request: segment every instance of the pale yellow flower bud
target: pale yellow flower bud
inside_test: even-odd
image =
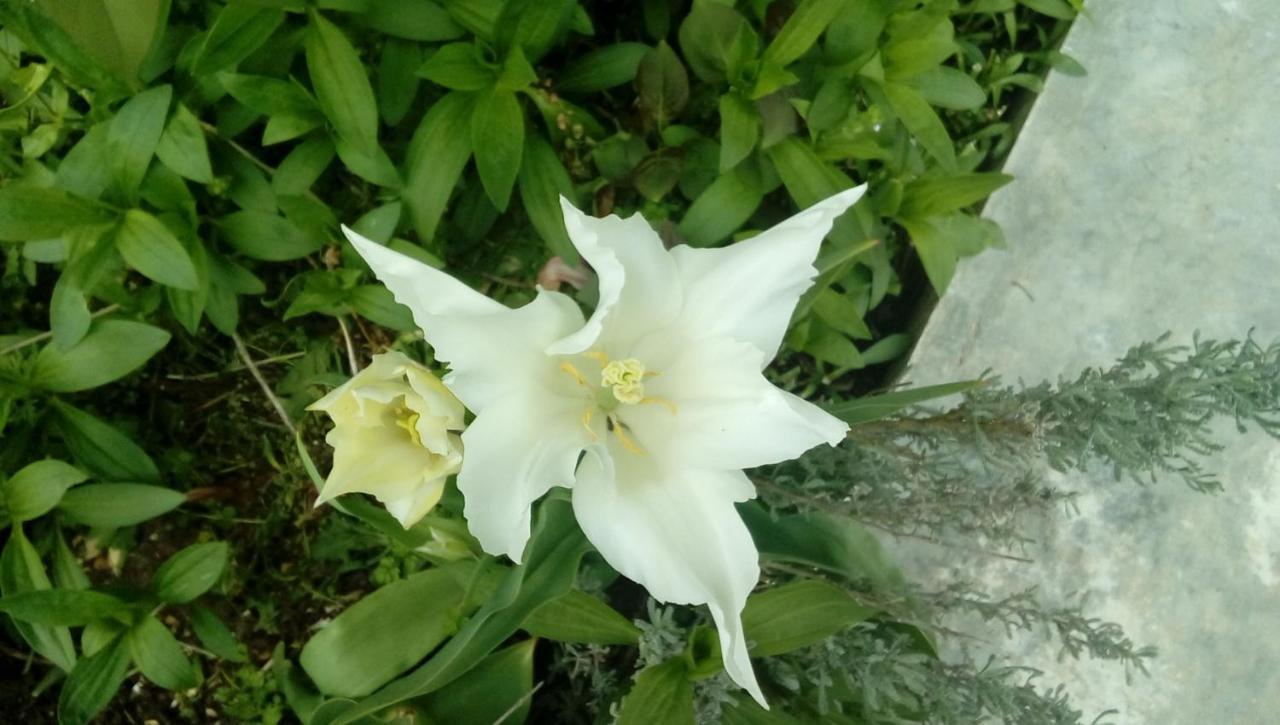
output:
[[[369,366],[308,408],[328,413],[334,424],[325,441],[334,449],[333,467],[318,497],[318,505],[345,493],[362,492],[375,496],[406,529],[421,519],[440,500],[447,478],[459,470],[463,455],[459,433],[464,428],[464,407],[431,371],[399,352],[376,355]]]

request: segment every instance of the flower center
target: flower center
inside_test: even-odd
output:
[[[395,425],[405,430],[414,444],[420,447],[423,445],[418,431],[416,426],[420,418],[419,414],[402,405],[396,412],[396,416]]]
[[[670,400],[646,395],[643,379],[659,374],[647,369],[642,362],[634,358],[611,360],[602,351],[590,351],[583,355],[601,365],[600,386],[592,386],[587,379],[569,359],[561,362],[560,369],[571,377],[581,386],[591,392],[592,403],[587,407],[582,416],[582,423],[594,441],[598,437],[592,422],[597,411],[605,413],[605,432],[615,435],[618,441],[626,450],[639,455],[645,455],[645,451],[630,437],[630,428],[618,417],[619,406],[631,406],[645,404],[659,404],[665,406],[674,416],[677,407]]]

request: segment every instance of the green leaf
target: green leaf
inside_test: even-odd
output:
[[[352,290],[347,299],[353,311],[379,325],[401,332],[411,332],[419,329],[409,308],[398,302],[386,287],[380,284],[359,286]]]
[[[127,94],[130,81],[113,73],[88,51],[84,43],[73,37],[59,25],[36,9],[34,3],[6,3],[4,24],[32,46],[31,50],[46,58],[78,85],[99,91],[111,98]]]
[[[56,237],[73,228],[110,222],[114,217],[113,213],[105,207],[54,188],[43,188],[11,183],[0,189],[0,241],[14,242],[36,240]]]
[[[479,96],[472,111],[471,124],[471,145],[474,150],[477,170],[488,197],[499,211],[505,211],[522,162],[525,131],[523,114],[514,92],[495,90]]]
[[[751,644],[751,656],[764,657],[782,654],[815,644],[855,623],[863,621],[873,616],[878,610],[860,604],[847,593],[828,583],[817,580],[799,580],[750,595],[741,615],[746,638]]]
[[[534,84],[538,80],[536,72],[530,64],[519,47],[513,47],[508,55],[497,78],[497,88],[503,90],[518,91],[523,90]]]
[[[958,394],[975,388],[982,384],[982,380],[969,380],[896,391],[830,404],[823,406],[827,411],[851,425],[857,425],[887,417],[905,408],[938,398]]]
[[[206,35],[192,64],[192,74],[198,76],[210,74],[235,66],[261,46],[284,20],[284,13],[279,9],[256,7],[247,3],[228,3],[220,12]]]
[[[476,46],[471,43],[458,42],[443,46],[427,59],[417,71],[417,75],[449,89],[465,91],[478,91],[492,87],[496,81],[497,75],[494,69],[481,61]]]
[[[50,325],[55,345],[61,349],[66,349],[77,343],[88,331],[93,320],[88,306],[88,298],[75,279],[76,275],[65,271],[55,283],[49,303]]]
[[[507,0],[494,32],[498,47],[506,52],[519,48],[530,62],[538,62],[568,30],[576,3],[572,0]]]
[[[36,387],[53,392],[74,392],[104,385],[120,378],[140,367],[166,345],[171,336],[162,329],[143,323],[119,319],[99,319],[94,321],[88,333],[78,344],[64,351],[57,349],[57,345],[47,345],[36,355],[31,381]]]
[[[117,248],[128,264],[149,279],[179,289],[194,290],[199,283],[194,265],[182,244],[159,219],[140,209],[130,209],[125,214],[116,234]]]
[[[928,103],[934,106],[955,110],[975,110],[981,108],[986,102],[986,93],[979,84],[964,72],[950,67],[941,66],[911,78],[910,83]]]
[[[763,559],[781,560],[818,568],[840,575],[853,582],[869,582],[876,591],[893,593],[902,589],[904,578],[897,566],[891,561],[875,537],[860,524],[850,519],[824,514],[798,514],[775,517],[756,502],[737,504],[738,510],[751,533]]]
[[[456,39],[464,34],[464,30],[451,19],[447,11],[438,3],[427,0],[414,0],[408,3],[401,0],[369,0],[368,7],[358,18],[368,27],[396,38],[427,42],[438,42]]]
[[[356,698],[369,694],[412,666],[457,630],[460,622],[475,606],[464,601],[469,578],[483,575],[474,565],[467,564],[426,570],[379,588],[340,614],[316,633],[303,648],[298,662],[324,694]]]
[[[570,265],[576,264],[579,255],[568,236],[560,203],[560,198],[574,199],[574,191],[571,178],[553,149],[540,134],[530,134],[524,142],[524,158],[521,164],[518,180],[522,203],[529,220],[553,253]]]
[[[515,644],[491,654],[445,689],[438,690],[415,702],[418,709],[429,717],[431,722],[459,725],[492,725],[499,722],[512,723],[526,723],[530,707],[529,699],[533,688],[533,665],[536,640],[531,639]]]
[[[125,199],[131,201],[136,200],[138,190],[154,155],[164,130],[172,97],[172,88],[166,84],[144,91],[134,96],[125,103],[110,122],[108,141],[114,188]]]
[[[944,176],[924,177],[911,182],[903,189],[903,199],[897,214],[901,217],[921,219],[964,209],[987,198],[994,192],[1012,181],[1014,177],[999,173],[972,173]]]
[[[373,155],[378,148],[377,135],[377,107],[372,88],[359,55],[341,30],[317,12],[312,12],[305,44],[307,66],[321,110],[333,125],[337,135],[361,153]]]
[[[759,206],[763,198],[763,192],[740,170],[736,169],[719,177],[699,195],[688,209],[678,228],[679,235],[691,246],[700,247],[713,246],[728,238],[743,226]]]
[[[636,83],[640,104],[643,110],[661,126],[674,119],[688,103],[690,92],[687,72],[673,50],[663,40],[657,47],[647,52],[638,65]]]
[[[68,676],[61,689],[58,705],[58,721],[60,725],[86,725],[108,705],[125,679],[130,663],[130,652],[124,636],[118,636],[91,654],[79,660]]]
[[[678,154],[663,150],[649,155],[638,164],[633,172],[631,181],[636,190],[645,198],[653,202],[659,202],[679,183],[682,171],[682,159]]]
[[[221,659],[237,663],[242,663],[247,661],[244,651],[231,631],[216,614],[204,607],[196,606],[188,611],[191,626],[203,647]]]
[[[472,100],[467,94],[451,92],[435,103],[425,115],[410,144],[406,162],[406,182],[403,197],[419,236],[425,242],[432,240],[450,197],[471,154],[471,136],[470,131]]]
[[[753,103],[735,93],[728,93],[720,97],[719,108],[721,123],[721,139],[719,168],[722,174],[731,169],[748,156],[755,147],[760,135],[760,117]]]
[[[377,74],[377,95],[380,115],[383,123],[388,126],[396,126],[403,120],[413,105],[421,84],[416,72],[422,62],[422,51],[416,43],[401,40],[389,39],[383,46],[379,60],[379,66]]]
[[[100,479],[106,481],[140,481],[152,483],[160,483],[160,475],[153,461],[133,440],[116,428],[84,411],[63,402],[54,400],[53,407],[64,442],[76,460]]]
[[[91,583],[80,562],[65,540],[60,526],[54,531],[54,555],[53,582],[59,589],[68,590],[84,590],[90,587]]]
[[[945,170],[955,168],[955,152],[954,145],[939,117],[926,100],[915,90],[908,86],[895,83],[889,83],[884,86],[884,93],[894,113],[927,152],[935,158]]]
[[[696,76],[707,83],[721,83],[737,72],[745,61],[755,61],[759,40],[747,22],[733,7],[713,2],[696,2],[682,23],[678,33],[679,44],[685,59]]]
[[[603,601],[581,591],[575,589],[537,608],[524,622],[523,629],[532,635],[562,642],[603,644],[608,645],[639,645],[640,629]]]
[[[693,684],[689,678],[685,659],[677,657],[657,665],[648,666],[636,676],[635,683],[622,701],[618,725],[649,725],[657,722],[666,725],[694,725]]]
[[[886,25],[889,11],[888,3],[877,0],[861,0],[847,3],[845,8],[832,22],[824,40],[825,60],[834,65],[851,63],[860,58],[869,58],[878,48],[879,38]]]
[[[65,32],[112,74],[131,83],[135,83],[145,60],[163,31],[169,3],[160,0],[138,0],[125,4],[110,2],[103,0],[82,0],[78,2],[63,0],[37,0],[36,4]]]
[[[748,696],[740,694],[730,696],[730,700],[722,708],[722,717],[720,725],[802,725],[802,721],[793,716],[781,711],[776,707],[770,710],[765,710]]]
[[[21,469],[0,486],[7,509],[7,516],[14,521],[21,522],[38,518],[54,508],[66,490],[88,479],[88,474],[62,461],[50,459],[33,462]]]
[[[279,196],[290,196],[304,194],[326,170],[335,156],[335,149],[331,140],[325,135],[315,134],[293,148],[279,165],[272,179],[272,189]]]
[[[268,261],[285,261],[300,258],[319,250],[324,245],[324,239],[309,237],[291,221],[277,214],[246,209],[228,215],[216,221],[224,239],[236,250],[252,258]]]
[[[148,615],[130,629],[126,637],[130,654],[143,675],[153,683],[168,690],[181,691],[194,687],[198,682],[198,676],[195,668],[176,638],[155,616]]]
[[[625,42],[610,45],[599,48],[569,62],[559,74],[553,78],[556,90],[563,93],[594,93],[631,82],[636,76],[641,59],[650,51],[649,47],[641,43]]]
[[[160,600],[171,603],[185,603],[193,600],[209,589],[219,580],[228,563],[229,551],[226,542],[209,542],[189,546],[175,553],[156,570],[152,582],[152,589]]]
[[[113,618],[127,623],[132,615],[132,607],[122,600],[105,593],[89,590],[42,589],[16,593],[0,598],[0,611],[8,614],[15,619],[33,624],[49,626],[81,626],[96,620]]]
[[[224,74],[218,77],[223,86],[232,97],[249,108],[270,116],[293,116],[301,118],[316,117],[316,126],[320,121],[320,110],[314,99],[297,83],[263,76],[236,74]]]
[[[84,484],[67,492],[58,506],[59,510],[71,521],[96,528],[117,528],[135,525],[169,512],[185,502],[186,498],[183,493],[159,486],[130,483]]]
[[[310,725],[339,725],[358,721],[362,716],[380,711],[391,705],[436,691],[470,670],[498,645],[513,634],[529,614],[543,604],[570,590],[581,558],[589,546],[577,526],[569,503],[562,498],[552,497],[543,502],[526,549],[524,563],[508,571],[497,590],[445,645],[422,665],[359,703],[340,703],[316,714]]]
[[[895,80],[906,80],[936,68],[958,51],[954,36],[954,28],[950,20],[944,16],[938,19],[925,32],[913,33],[903,38],[897,38],[885,48],[883,55],[884,73],[886,77]]]
[[[933,222],[923,219],[900,219],[899,221],[909,234],[912,245],[918,254],[927,276],[938,295],[944,294],[955,272],[958,254],[951,239],[940,230]]]
[[[764,52],[762,58],[763,62],[785,67],[801,56],[811,48],[821,34],[845,7],[845,0],[802,0]]]
[[[0,557],[0,592],[5,598],[24,592],[50,590],[51,584],[38,553],[26,537],[21,524],[14,524]],[[76,656],[69,630],[65,627],[53,627],[14,620],[14,627],[31,648],[63,671],[70,672],[76,663]]]
[[[1065,20],[1070,20],[1076,18],[1076,12],[1066,0],[1017,0],[1023,5],[1039,13],[1052,17]]]
[[[171,170],[184,177],[203,184],[211,183],[213,179],[206,139],[199,120],[185,105],[178,103],[156,147],[156,156]]]

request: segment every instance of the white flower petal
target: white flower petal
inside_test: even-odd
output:
[[[822,443],[836,445],[847,435],[848,425],[818,407],[774,386],[761,374],[763,354],[752,344],[723,337],[691,343],[669,366],[645,383],[649,395],[676,403],[674,413],[663,405],[638,405],[620,411],[621,417],[630,427],[639,446],[672,466],[741,469],[789,460]]]
[[[730,677],[764,706],[764,699],[751,666],[741,622],[741,612],[760,575],[756,547],[732,502],[749,486],[740,471],[674,470],[660,467],[653,457],[632,454],[611,443],[609,455],[592,448],[579,466],[573,496],[575,515],[586,536],[614,569],[645,587],[656,600],[684,604],[707,604],[718,628],[725,667]]]
[[[813,266],[820,244],[837,218],[859,200],[867,188],[863,185],[837,194],[812,206],[752,238],[719,249],[703,249],[681,246],[671,250],[686,292],[680,325],[695,337],[727,336],[753,344],[764,353],[764,365],[775,356],[799,298],[811,285],[816,272]]]
[[[643,335],[670,321],[678,313],[682,301],[675,263],[658,236],[641,215],[635,214],[625,219],[612,215],[599,219],[583,213],[562,197],[561,204],[570,238],[582,256],[596,271],[599,281],[599,301],[593,314],[581,329],[547,347],[550,354],[575,354],[596,346],[608,353],[615,346]]]
[[[408,495],[398,498],[383,501],[388,512],[407,530],[424,517],[439,501],[443,494],[447,477],[439,477],[420,486]]]
[[[465,454],[457,482],[465,498],[464,514],[471,532],[489,554],[504,554],[519,563],[530,532],[530,510],[532,503],[554,486],[572,487],[574,480],[574,470],[581,452],[590,441],[590,435],[581,421],[587,403],[585,399],[558,397],[537,389],[529,389],[494,402],[472,422],[462,436]]]
[[[439,359],[451,365],[445,381],[467,407],[478,414],[492,402],[523,388],[540,385],[563,386],[569,381],[543,352],[549,344],[582,327],[583,315],[575,303],[562,293],[543,291],[529,304],[514,310],[484,296],[444,273],[366,239],[344,227],[347,236],[399,302],[408,306]]]

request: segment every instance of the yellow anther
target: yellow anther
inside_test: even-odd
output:
[[[585,377],[577,369],[573,364],[567,361],[565,361],[560,364],[560,369],[572,377],[580,385],[586,387],[590,387]]]
[[[407,431],[414,445],[422,446],[421,438],[416,426],[420,418],[419,414],[410,412],[406,409],[402,408],[395,424]]]
[[[598,440],[598,436],[592,427],[591,424],[595,410],[595,407],[587,407],[582,416],[581,421],[583,426],[591,436],[592,441]]]
[[[639,401],[642,404],[656,404],[664,406],[672,415],[677,415],[677,406],[671,401],[664,398],[653,396],[648,396]]]
[[[583,355],[598,362],[603,366],[607,365],[609,362],[608,356],[603,352],[596,350],[584,352]]]
[[[646,455],[645,451],[634,442],[626,432],[626,429],[616,416],[609,416],[611,431],[616,435],[620,444],[628,451],[634,454],[642,456]]]

